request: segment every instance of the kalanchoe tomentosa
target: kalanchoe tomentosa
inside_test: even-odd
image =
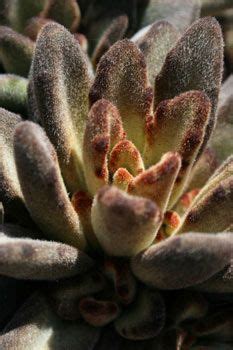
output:
[[[214,18],[205,18],[195,22],[181,35],[169,22],[159,21],[129,40],[118,41],[101,58],[94,78],[88,59],[75,38],[61,24],[47,23],[42,29],[37,40],[29,76],[28,99],[30,121],[23,121],[20,116],[4,109],[0,109],[1,131],[1,199],[5,213],[5,222],[1,225],[0,248],[0,274],[14,279],[41,281],[32,287],[34,292],[3,330],[0,339],[0,349],[131,349],[186,349],[232,347],[232,297],[233,285],[231,277],[233,205],[233,165],[231,139],[227,133],[223,136],[228,149],[220,150],[213,137],[217,132],[220,141],[222,124],[232,117],[232,91],[225,86],[232,86],[232,77],[225,83],[218,106],[218,96],[222,78],[223,46],[220,26]],[[213,134],[217,116],[219,121]]]

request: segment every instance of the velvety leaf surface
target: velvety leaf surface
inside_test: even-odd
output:
[[[20,309],[13,319],[5,328],[0,337],[0,345],[2,349],[29,350],[35,349],[58,350],[69,349],[92,350],[98,339],[99,335],[98,329],[89,326],[83,323],[69,323],[63,322],[53,313],[44,296],[35,293]]]
[[[131,196],[113,186],[110,187],[106,186],[100,189],[95,198],[92,209],[92,222],[95,233],[104,251],[110,255],[116,256],[130,256],[149,246],[153,241],[155,237],[162,220],[162,215],[160,210],[155,203],[150,200],[141,197]]]
[[[219,161],[223,161],[229,156],[233,153],[233,136],[232,138],[233,132],[233,75],[231,75],[224,83],[221,90],[220,95],[218,108],[217,113],[217,124],[211,139],[210,141],[210,145],[214,150],[216,154]]]
[[[166,208],[177,176],[180,170],[181,166],[181,158],[178,153],[169,152],[165,154],[162,158],[160,162],[144,171],[133,179],[130,183],[127,191],[131,194],[144,197],[149,199],[155,202],[164,213]]]
[[[73,321],[81,318],[81,315],[79,309],[79,301],[81,298],[101,292],[106,286],[106,282],[103,276],[98,272],[93,271],[89,271],[87,274],[64,280],[64,282],[60,282],[58,285],[56,284],[50,288],[49,286],[49,293],[51,300],[52,305],[58,316],[65,320],[69,320]]]
[[[24,115],[22,116],[27,116],[27,87],[28,83],[27,79],[11,74],[0,74],[0,106],[12,112],[18,113]]]
[[[215,152],[209,148],[206,148],[203,153],[193,167],[190,173],[187,185],[187,190],[189,189],[190,190],[203,187],[211,176],[212,176],[218,165],[217,157]]]
[[[195,285],[195,289],[203,292],[212,293],[233,293],[233,271],[232,260],[230,264],[230,265],[227,266],[221,271],[216,274],[208,280],[196,286]]]
[[[45,4],[45,5],[44,9],[40,15],[43,18],[49,18],[63,25],[72,32],[75,32],[79,24],[80,20],[80,15],[81,17],[80,10],[78,4],[75,0],[65,0],[67,1],[59,0],[48,0]]]
[[[35,120],[39,119],[56,149],[64,178],[67,185],[72,192],[83,186],[84,186],[81,162],[82,158],[82,146],[84,129],[89,107],[88,96],[90,81],[90,76],[88,69],[87,60],[77,41],[65,28],[55,23],[51,23],[44,26],[38,38],[30,75],[29,100],[30,112]]]
[[[11,73],[26,77],[28,76],[29,71],[32,58],[34,50],[34,43],[28,38],[14,31],[10,28],[2,26],[0,26],[0,61],[4,68],[7,73]]]
[[[26,205],[29,211],[31,216],[45,234],[50,238],[59,240],[69,244],[83,248],[85,245],[85,238],[81,229],[78,217],[70,201],[63,182],[61,175],[55,150],[41,127],[33,122],[22,122],[17,128],[14,137],[14,144],[16,165],[19,178]]]
[[[43,7],[46,2],[46,0],[36,0],[38,1],[30,0],[8,0],[8,16],[10,24],[15,30],[22,32],[25,27],[28,20],[29,19],[37,15],[42,11]]]
[[[173,98],[183,92],[191,90],[200,90],[205,92],[211,101],[212,107],[212,111],[205,137],[204,144],[206,144],[215,124],[216,117],[215,116],[219,91],[222,78],[223,62],[223,43],[220,25],[214,18],[204,18],[195,22],[184,34],[173,49],[168,53],[163,67],[155,82],[155,96],[154,103],[156,107],[162,100]]]
[[[154,291],[144,290],[138,296],[135,303],[128,309],[124,312],[120,316],[115,322],[115,328],[120,335],[126,338],[133,340],[138,340],[149,339],[154,337],[159,334],[164,325],[165,321],[165,305],[163,299],[159,293]]]
[[[167,289],[178,289],[194,285],[206,280],[224,268],[228,264],[232,257],[232,251],[233,237],[230,233],[224,234],[189,233],[184,235],[173,237],[152,246],[143,252],[132,258],[131,266],[135,276],[145,283],[156,288]]]
[[[196,197],[187,213],[186,213],[184,221],[181,227],[178,231],[183,232],[195,231],[200,232],[218,232],[225,231],[233,223],[233,157],[229,157],[213,175],[207,183],[202,189],[197,197]]]
[[[178,31],[168,22],[164,21],[159,21],[154,23],[146,33],[139,39],[135,41],[135,42],[143,53],[145,57],[148,71],[149,79],[151,86],[154,87],[156,77],[160,71],[162,67],[166,57],[168,53],[176,43],[179,37]]]
[[[0,181],[1,185],[0,194],[0,200],[3,204],[5,208],[6,213],[14,216],[21,219],[21,222],[29,219],[29,216],[24,205],[24,201],[19,182],[16,168],[15,164],[13,146],[13,135],[17,124],[21,122],[21,117],[2,108],[0,108],[0,148],[1,152],[0,163]]]
[[[142,26],[145,26],[157,20],[167,20],[180,30],[183,31],[187,27],[196,19],[198,19],[200,11],[200,4],[198,0],[149,0],[143,18],[142,22]]]
[[[92,56],[92,61],[95,67],[96,67],[101,57],[104,53],[108,51],[108,50],[116,41],[121,40],[126,32],[128,25],[128,18],[125,14],[114,19],[110,25],[102,35],[99,40],[97,45],[96,46]]]
[[[127,140],[122,140],[115,145],[111,152],[108,165],[109,167],[110,174],[114,174],[119,168],[123,168],[128,170],[133,176],[135,176],[141,173],[144,169],[144,164],[139,151],[138,150],[132,142]]]
[[[104,98],[113,103],[118,109],[123,122],[124,128],[127,134],[127,138],[134,143],[137,148],[141,151],[144,144],[144,132],[146,117],[151,112],[152,92],[150,87],[149,89],[147,74],[146,64],[144,56],[134,43],[125,39],[114,44],[106,54],[101,59],[97,68],[97,72],[95,80],[90,93],[90,98],[92,103],[99,99]]]
[[[167,100],[160,103],[156,110],[154,118],[147,127],[147,142],[144,153],[144,156],[146,164],[154,164],[159,161],[162,155],[169,151],[174,151],[179,152],[182,160],[180,172],[176,180],[174,188],[170,200],[169,207],[173,206],[178,198],[181,194],[187,181],[190,171],[195,161],[205,136],[207,126],[210,115],[211,106],[208,98],[203,92],[197,91],[191,91],[182,94],[171,100]]]
[[[3,275],[20,279],[51,280],[68,277],[87,271],[93,264],[92,260],[84,253],[75,248],[61,243],[46,241],[36,240],[28,238],[24,238],[12,237],[8,235],[9,228],[5,228],[2,224],[0,238],[0,273]],[[17,231],[15,227],[13,231]],[[23,236],[24,231],[22,233]]]
[[[88,189],[93,196],[100,187],[108,183],[109,179],[108,160],[108,154],[118,141],[122,140],[125,136],[118,110],[108,100],[101,99],[93,105],[89,113],[84,135],[83,152],[84,170],[85,178]]]

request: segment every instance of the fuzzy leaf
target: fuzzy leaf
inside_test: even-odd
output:
[[[48,0],[43,10],[40,15],[43,18],[48,18],[53,20],[61,24],[71,31],[71,32],[75,32],[76,31],[80,21],[80,10],[78,4],[75,0]]]
[[[122,259],[107,259],[104,264],[104,272],[107,277],[113,282],[114,288],[115,293],[117,298],[122,304],[127,305],[133,302],[136,294],[136,281],[131,271],[128,263]]]
[[[70,349],[89,350],[93,350],[99,336],[99,331],[96,329],[80,322],[76,323],[66,323],[57,318],[55,314],[52,311],[44,296],[33,294],[19,310],[9,324],[5,328],[0,337],[0,347],[3,349],[28,350],[36,349],[57,350]]]
[[[130,182],[128,190],[129,193],[135,195],[144,197],[149,199],[155,202],[160,208],[164,212],[166,208],[168,202],[177,176],[179,172],[181,165],[181,159],[178,153],[169,152],[165,154],[162,158],[160,162],[146,170],[137,176]]]
[[[143,149],[144,141],[144,132],[146,117],[151,112],[152,92],[150,87],[149,89],[147,74],[146,64],[144,56],[134,43],[126,39],[115,43],[101,59],[97,68],[97,74],[90,93],[90,98],[92,103],[102,98],[105,98],[113,103],[119,110],[128,139],[131,140],[140,151]]]
[[[66,320],[71,320],[71,321],[79,319],[81,316],[79,309],[79,300],[85,296],[92,295],[101,292],[106,285],[106,281],[100,273],[91,271],[87,273],[89,274],[79,276],[72,279],[68,279],[60,283],[51,289],[49,289],[50,293],[51,303],[59,317]]]
[[[106,301],[98,300],[92,297],[85,297],[80,300],[79,305],[79,310],[82,316],[87,323],[96,327],[101,327],[106,325],[111,322],[118,317],[120,310],[117,303],[113,301]]]
[[[62,26],[54,23],[51,23],[44,26],[38,38],[30,75],[29,100],[29,106],[34,119],[39,119],[47,133],[57,152],[60,165],[66,183],[70,190],[73,192],[84,186],[84,182],[81,163],[82,159],[82,146],[84,129],[88,111],[88,96],[90,81],[86,57],[75,38]]]
[[[150,84],[154,87],[155,79],[162,67],[165,60],[167,54],[172,48],[175,44],[179,37],[178,31],[168,22],[164,21],[159,21],[154,23],[146,33],[146,34],[142,36],[139,40],[136,40],[136,43],[139,47],[145,57],[148,70]]]
[[[15,238],[5,235],[5,229],[3,224],[0,232],[0,273],[5,276],[12,277],[19,279],[48,280],[56,280],[61,278],[70,277],[80,273],[86,272],[93,265],[93,261],[84,253],[75,248],[61,243],[37,240],[26,238]],[[6,229],[6,235],[9,229],[10,228]]]
[[[197,0],[149,0],[144,14],[141,26],[146,26],[152,22],[160,20],[166,20],[182,31],[191,24],[194,20],[198,18],[200,13],[200,2]]]
[[[160,103],[157,108],[154,118],[148,126],[147,131],[147,143],[145,149],[144,156],[147,164],[154,164],[159,161],[162,155],[169,151],[176,151],[181,155],[182,161],[180,172],[176,180],[169,204],[169,209],[173,206],[181,194],[185,186],[192,167],[202,144],[206,130],[206,126],[209,119],[211,107],[209,99],[203,92],[197,91],[190,91],[180,95],[171,100],[167,100]]]
[[[232,260],[230,264],[222,270],[206,281],[196,286],[195,285],[195,289],[202,292],[213,293],[233,293],[233,271]]]
[[[110,155],[109,164],[108,163],[110,174],[116,173],[115,172],[120,168],[124,168],[128,170],[133,176],[135,176],[139,174],[144,170],[144,166],[143,161],[139,152],[133,143],[127,140],[122,140],[116,144],[112,150]]]
[[[202,149],[212,133],[216,118],[215,114],[217,105],[219,91],[222,79],[223,61],[223,43],[220,25],[214,18],[204,18],[195,22],[184,34],[173,49],[168,53],[163,67],[155,82],[155,97],[154,102],[156,107],[163,100],[173,98],[181,93],[191,90],[200,90],[205,92],[211,101],[212,107],[211,117],[209,121]]]
[[[107,164],[107,159],[109,151],[112,149],[117,142],[124,138],[124,132],[118,110],[107,100],[101,99],[94,104],[90,110],[84,135],[83,154],[85,179],[88,189],[93,196],[99,188],[108,183],[109,174]]]
[[[174,295],[171,305],[169,309],[169,316],[176,327],[180,324],[185,321],[189,321],[201,318],[205,316],[208,310],[208,303],[204,296],[196,292],[190,291],[184,290],[186,291],[179,291],[177,295],[178,296]]]
[[[16,168],[15,164],[13,148],[13,137],[14,131],[17,125],[21,120],[20,116],[10,112],[4,109],[0,108],[0,149],[1,153],[0,162],[0,181],[1,185],[0,192],[0,200],[3,204],[5,208],[6,213],[11,215],[26,223],[29,219],[29,216],[24,204],[23,196],[21,190],[19,182]]]
[[[129,195],[114,187],[106,186],[100,189],[95,198],[92,209],[92,222],[95,233],[104,251],[110,255],[117,256],[130,256],[149,246],[153,241],[156,235],[158,229],[161,223],[162,217],[161,212],[154,202],[143,198]]]
[[[0,74],[0,106],[12,112],[18,113],[27,116],[27,87],[28,83],[27,79],[23,78],[19,76],[8,74]]]
[[[33,219],[45,234],[50,238],[60,240],[66,243],[82,248],[85,246],[85,239],[81,230],[79,220],[77,215],[71,204],[62,179],[55,150],[41,127],[31,122],[22,122],[17,126],[14,137],[14,145],[17,170],[21,187],[24,197],[26,205]]]
[[[233,73],[224,83],[221,90],[217,114],[217,124],[211,139],[210,142],[210,147],[213,148],[216,153],[218,161],[223,161],[229,156],[233,153],[233,136],[232,138],[233,132]]]
[[[118,333],[122,336],[129,339],[134,340],[140,340],[153,338],[159,334],[163,327],[165,322],[165,305],[163,300],[160,294],[156,292],[147,290],[143,290],[138,296],[137,300],[132,306],[124,312],[120,316],[115,322],[115,327]]]
[[[28,76],[29,71],[34,49],[34,43],[28,38],[14,31],[10,28],[2,26],[0,26],[0,61],[4,68],[7,73],[12,73],[26,77]]]
[[[30,0],[8,0],[8,14],[10,25],[17,31],[23,32],[23,28],[24,29],[26,24],[29,19],[37,15],[42,11],[43,7],[47,0],[36,0],[38,1]]]
[[[93,229],[91,222],[91,210],[93,199],[89,194],[83,191],[79,191],[75,193],[74,193],[71,199],[72,204],[80,220],[84,234],[88,242],[88,246],[92,247],[95,250],[99,250],[100,247],[94,232]]]
[[[191,170],[187,185],[187,189],[185,190],[190,190],[198,188],[202,188],[213,174],[217,167],[218,163],[215,152],[213,152],[210,148],[206,148],[201,156],[195,164]]]
[[[169,238],[162,242],[154,245],[133,258],[131,264],[132,269],[135,276],[145,283],[156,288],[165,289],[177,289],[192,286],[206,280],[224,268],[228,264],[232,257],[233,240],[231,234],[220,234],[189,233],[185,235]]]
[[[233,341],[233,335],[232,330],[233,324],[232,307],[230,307],[226,310],[224,310],[213,312],[209,315],[203,318],[192,327],[191,328],[191,332],[195,335],[199,337],[203,337],[208,338],[212,340],[225,341]]]
[[[233,223],[233,157],[229,157],[226,161],[214,174],[200,192],[193,202],[192,205],[186,215],[182,225],[178,231],[181,232],[195,231],[204,232],[220,232],[225,230]]]
[[[49,19],[38,17],[32,17],[31,19],[27,21],[27,24],[24,30],[24,34],[30,38],[31,40],[36,41],[38,35],[44,25],[51,22],[51,20]]]
[[[107,52],[110,47],[117,41],[122,39],[126,32],[128,25],[128,18],[125,14],[114,19],[110,25],[101,36],[95,49],[92,56],[92,61],[95,67],[96,67],[101,57],[106,52]]]
[[[129,184],[130,184],[133,179],[133,176],[129,173],[127,169],[123,168],[119,168],[114,174],[113,177],[112,184],[122,190],[127,192]]]

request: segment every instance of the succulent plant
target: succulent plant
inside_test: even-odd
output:
[[[7,72],[12,73],[6,67],[17,67],[17,52],[25,53],[19,61],[22,73],[25,61],[30,66],[29,83],[26,78],[5,74],[1,75],[0,102],[4,108],[0,108],[0,183],[1,218],[0,255],[0,304],[2,308],[0,319],[0,348],[20,350],[45,349],[78,349],[82,350],[129,349],[231,349],[233,342],[233,297],[232,261],[233,255],[233,163],[232,152],[233,80],[231,75],[221,88],[223,65],[223,42],[220,26],[215,19],[208,17],[195,21],[184,33],[166,20],[158,21],[141,30],[132,39],[116,40],[106,53],[106,31],[98,45],[98,63],[95,75],[88,57],[77,39],[60,24],[50,21],[43,26],[35,44],[27,38],[4,27],[0,33],[0,57]],[[102,2],[81,2],[80,6],[83,10],[87,4],[102,9]],[[143,25],[149,24],[151,12],[151,8],[144,15]],[[155,4],[154,19],[159,11],[159,0]],[[23,119],[28,105],[27,120]]]

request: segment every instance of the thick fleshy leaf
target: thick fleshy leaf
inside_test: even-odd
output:
[[[225,231],[233,223],[233,157],[229,157],[226,161],[214,174],[200,192],[193,202],[190,208],[186,214],[183,222],[181,226],[178,230],[178,232],[187,232],[191,231],[200,232],[218,232]]]
[[[208,280],[196,286],[195,285],[195,289],[203,292],[212,293],[233,293],[233,270],[232,261],[230,265],[229,265],[221,271],[219,272]]]
[[[59,161],[67,186],[73,192],[84,186],[81,162],[82,158],[82,146],[84,129],[89,107],[88,96],[90,81],[87,60],[77,41],[64,27],[55,23],[49,23],[43,27],[37,40],[35,52],[30,75],[29,98],[29,105],[32,115],[35,120],[39,119],[51,141],[55,147],[58,155]]]
[[[92,103],[102,98],[105,98],[112,102],[119,110],[128,139],[131,140],[140,151],[143,149],[144,141],[144,133],[146,118],[151,111],[152,95],[152,91],[148,84],[146,64],[144,56],[134,43],[125,39],[114,44],[106,54],[101,59],[97,68],[97,74],[90,93],[90,98]]]
[[[202,337],[209,338],[212,340],[227,341],[233,341],[233,331],[232,333],[233,325],[233,318],[232,314],[233,310],[232,307],[227,308],[229,309],[216,312],[206,316],[191,328],[191,332],[198,337]]]
[[[117,256],[129,256],[133,255],[149,246],[153,241],[155,237],[162,220],[162,215],[160,210],[155,203],[150,200],[141,197],[131,196],[113,186],[106,186],[100,189],[95,198],[92,209],[92,222],[95,233],[104,251],[110,255]]]
[[[133,180],[133,176],[129,173],[127,169],[123,168],[119,168],[115,173],[113,176],[112,184],[122,190],[127,192],[128,187],[132,180]]]
[[[229,156],[233,153],[233,136],[232,138],[233,132],[233,73],[224,83],[221,90],[218,108],[217,115],[217,124],[211,139],[210,144],[211,148],[213,148],[216,153],[217,157],[219,161],[223,161]]]
[[[126,338],[134,340],[138,340],[149,339],[154,337],[159,334],[163,327],[165,323],[165,305],[163,300],[160,294],[156,292],[147,290],[143,290],[138,296],[136,302],[129,308],[124,312],[119,317],[115,322],[115,328],[120,335]]]
[[[34,43],[28,38],[18,33],[13,31],[12,29],[7,27],[1,26],[0,29],[0,61],[4,68],[7,73],[12,73],[26,77],[28,76],[29,71],[34,49]]]
[[[108,183],[109,173],[107,163],[108,154],[115,144],[124,138],[124,132],[118,110],[108,100],[101,99],[94,104],[90,110],[84,135],[83,154],[84,168],[85,178],[88,189],[93,196],[99,188]]]
[[[107,259],[104,264],[104,272],[107,277],[113,282],[114,286],[115,293],[118,299],[122,304],[127,305],[133,302],[134,298],[136,294],[136,281],[130,270],[129,264],[125,261],[120,259]]]
[[[207,124],[209,119],[211,108],[210,102],[208,98],[203,92],[197,91],[190,91],[180,95],[171,100],[167,100],[160,103],[157,109],[154,117],[147,129],[147,143],[145,148],[144,155],[147,164],[154,164],[159,161],[162,155],[169,151],[177,151],[181,156],[182,161],[180,171],[175,183],[171,198],[170,197],[169,207],[171,208],[182,193],[185,186],[192,167],[196,159],[204,138]]]
[[[75,32],[79,24],[80,20],[80,10],[78,4],[75,0],[47,0],[46,4],[43,11],[39,15],[43,18],[49,18],[63,25],[72,32]]]
[[[19,310],[9,324],[5,328],[0,337],[0,347],[3,349],[28,350],[37,349],[59,350],[68,349],[93,350],[95,345],[98,341],[99,333],[98,329],[89,326],[81,322],[73,323],[62,322],[52,311],[44,296],[33,294]]]
[[[22,116],[27,116],[27,87],[28,83],[27,79],[23,78],[19,76],[8,74],[2,74],[0,77],[0,106],[12,112],[18,113],[24,115]]]
[[[144,197],[156,202],[156,203],[164,213],[168,202],[177,176],[181,166],[181,159],[178,153],[169,152],[165,154],[162,158],[160,162],[146,170],[133,179],[130,183],[128,188],[128,192],[135,195]]]
[[[213,174],[217,167],[218,163],[215,152],[213,152],[210,148],[206,148],[201,156],[195,164],[192,169],[188,180],[187,188],[186,190],[200,189],[201,188],[205,185],[208,180]]]
[[[108,301],[100,300],[96,299],[92,297],[85,297],[80,300],[79,305],[79,309],[80,313],[86,322],[96,327],[101,327],[106,325],[111,322],[117,318],[120,312],[119,306],[116,302],[107,300]]]
[[[128,170],[133,176],[135,176],[141,173],[144,169],[144,164],[139,151],[138,150],[132,142],[127,140],[122,140],[115,145],[111,152],[108,165],[111,176],[112,175],[120,168],[124,168]]]
[[[12,27],[16,30],[22,32],[25,27],[26,24],[29,19],[37,15],[42,11],[43,7],[47,0],[36,0],[38,1],[30,0],[8,0],[8,16],[11,27]]]
[[[24,34],[30,38],[31,40],[36,41],[38,35],[43,26],[48,23],[52,21],[49,19],[38,17],[32,17],[31,19],[27,21],[27,24],[24,30]]]
[[[210,137],[214,126],[216,118],[216,111],[218,96],[222,78],[223,62],[223,41],[220,26],[215,18],[204,18],[195,22],[184,34],[173,49],[168,53],[163,67],[156,79],[155,88],[155,97],[154,102],[156,107],[163,100],[173,98],[181,93],[191,90],[200,90],[205,92],[211,101],[212,107],[211,117],[209,121],[202,149]]]
[[[189,233],[184,235],[169,238],[162,242],[154,245],[133,258],[131,264],[132,269],[135,276],[145,283],[151,286],[162,289],[178,289],[194,285],[206,280],[224,268],[232,258],[233,236],[227,233],[222,234]]]
[[[73,276],[80,273],[86,272],[93,265],[93,261],[84,253],[75,248],[61,243],[46,241],[36,240],[28,238],[8,237],[9,226],[5,231],[4,224],[0,229],[1,230],[0,241],[0,273],[3,275],[20,279],[49,280],[55,280],[62,278]],[[14,227],[12,231],[17,231]],[[4,234],[6,230],[6,235]]]
[[[0,181],[1,185],[0,192],[0,200],[3,204],[5,208],[6,214],[10,214],[14,217],[21,219],[22,222],[29,219],[29,216],[24,205],[23,197],[20,186],[19,182],[16,168],[15,164],[13,148],[13,136],[16,126],[21,120],[20,116],[10,112],[4,109],[0,108],[0,148],[1,152],[0,163]]]
[[[59,317],[66,320],[78,320],[81,316],[79,309],[79,300],[84,297],[98,293],[106,286],[106,282],[103,276],[99,273],[90,271],[88,274],[77,277],[73,279],[65,280],[62,284],[61,282],[57,285],[51,290],[49,286],[50,297],[52,305]]]
[[[177,325],[181,324],[182,322],[189,321],[201,318],[205,316],[208,310],[208,303],[206,299],[199,292],[187,291],[179,291],[177,295],[173,296],[169,310],[169,317],[174,324]]]
[[[82,232],[77,214],[71,204],[62,179],[55,150],[41,127],[31,122],[22,122],[17,126],[14,137],[14,145],[17,170],[22,191],[24,196],[25,202],[31,216],[46,236],[50,238],[59,240],[72,245],[82,248],[85,246],[85,238]]]
[[[198,18],[200,13],[200,4],[198,0],[149,0],[142,20],[142,26],[145,26],[157,20],[167,20],[180,30],[182,31],[191,24],[194,20]]]
[[[222,11],[227,9],[232,8],[232,1],[230,0],[223,0],[219,1],[211,0],[201,0],[202,7],[201,8],[201,12],[203,16],[209,15],[213,16],[217,15]]]
[[[88,242],[88,248],[93,248],[96,250],[100,250],[100,246],[93,230],[93,228],[91,222],[91,210],[93,199],[89,194],[83,191],[79,191],[79,192],[74,193],[71,199],[72,204],[80,220],[84,234]]]
[[[138,45],[140,49],[143,53],[145,57],[148,70],[150,84],[154,87],[155,79],[162,67],[165,60],[167,54],[172,48],[175,44],[178,39],[179,35],[177,30],[168,22],[164,21],[159,21],[154,23],[146,33],[146,34],[142,36],[139,40],[136,40],[136,44]]]
[[[117,41],[122,39],[126,32],[128,25],[128,18],[125,14],[114,19],[110,25],[102,35],[99,40],[97,45],[93,53],[92,57],[92,61],[95,67],[96,67],[101,57],[106,52],[107,52],[110,47]]]

